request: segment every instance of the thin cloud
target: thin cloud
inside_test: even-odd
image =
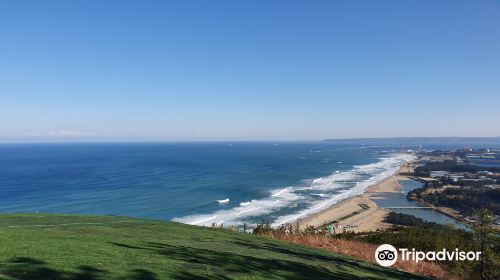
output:
[[[15,138],[67,138],[84,137],[95,136],[95,134],[80,131],[63,129],[64,130],[50,131],[20,131],[0,132],[0,137]]]

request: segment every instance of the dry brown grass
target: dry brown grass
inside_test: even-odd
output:
[[[312,234],[304,235],[275,234],[270,237],[286,241],[311,247],[320,248],[336,253],[344,254],[370,262],[375,262],[374,256],[377,245],[363,242],[347,240]],[[417,263],[410,261],[403,261],[399,260],[394,266],[402,270],[413,273],[429,276],[438,279],[445,279],[449,280],[458,278],[449,272],[448,272],[444,266],[436,263],[428,262],[421,262]]]

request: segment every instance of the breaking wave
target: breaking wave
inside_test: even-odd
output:
[[[407,154],[397,154],[386,158],[381,158],[380,161],[370,164],[354,166],[351,170],[335,172],[329,176],[308,180],[309,184],[297,186],[291,186],[271,191],[268,197],[262,198],[240,203],[239,206],[229,209],[220,210],[213,213],[200,215],[191,215],[173,219],[175,221],[195,225],[203,225],[208,226],[212,224],[237,225],[248,223],[248,218],[266,215],[289,208],[291,212],[273,218],[272,225],[274,226],[295,221],[327,208],[341,200],[363,193],[368,187],[381,181],[391,176],[398,171],[401,165],[413,159],[414,156]],[[299,203],[302,207],[296,208]]]

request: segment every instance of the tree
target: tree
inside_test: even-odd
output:
[[[495,247],[495,238],[494,231],[492,227],[493,221],[493,215],[488,209],[484,208],[479,209],[474,211],[473,216],[477,222],[474,225],[474,236],[478,246],[481,253],[481,257],[478,269],[479,273],[480,279],[484,280],[491,279],[498,279],[499,276],[497,271],[498,267],[496,264]]]

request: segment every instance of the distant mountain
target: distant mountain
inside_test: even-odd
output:
[[[493,146],[500,146],[500,137],[398,137],[394,138],[362,138],[340,139],[327,139],[323,141],[338,144],[348,144],[371,145],[395,145],[399,146],[404,145],[441,145],[464,146],[482,146],[486,147]]]

